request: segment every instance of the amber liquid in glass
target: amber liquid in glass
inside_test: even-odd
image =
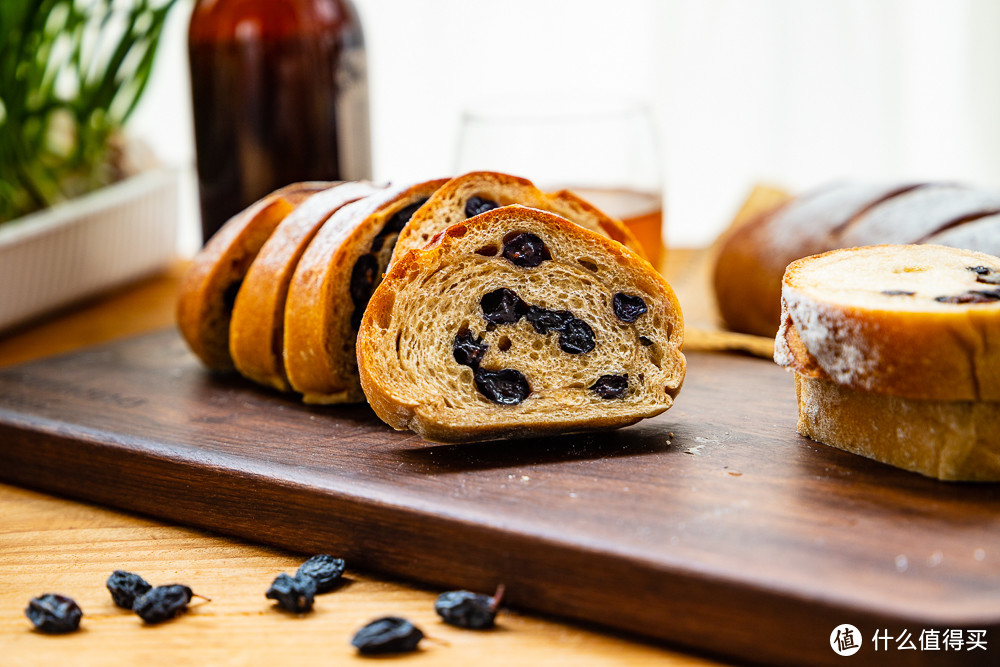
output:
[[[666,248],[663,238],[663,229],[664,219],[662,207],[662,199],[660,193],[627,189],[578,188],[570,187],[570,190],[611,216],[620,219],[633,233],[646,253],[651,265],[662,271],[662,264],[665,258]]]
[[[204,240],[208,239],[227,219],[265,195],[292,182],[370,179],[367,93],[363,39],[353,7],[341,0],[201,0],[194,10],[189,30],[189,49],[199,189]]]

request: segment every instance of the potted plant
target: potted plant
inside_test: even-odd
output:
[[[1,0],[0,9],[0,169],[0,329],[4,329],[53,308],[159,269],[173,259],[176,235],[178,178],[175,172],[158,168],[147,153],[129,144],[123,131],[149,80],[159,39],[167,16],[178,0]]]

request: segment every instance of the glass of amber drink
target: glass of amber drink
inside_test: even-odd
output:
[[[608,214],[621,219],[638,238],[653,265],[661,269],[665,251],[662,199],[663,188],[658,139],[649,110],[639,102],[614,100],[603,101],[571,96],[527,96],[514,102],[500,98],[478,100],[465,108],[461,120],[455,162],[455,174],[478,170],[499,171],[527,178],[546,191],[571,190]]]

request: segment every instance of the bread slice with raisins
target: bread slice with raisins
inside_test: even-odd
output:
[[[355,345],[357,330],[371,294],[377,286],[387,265],[397,235],[412,215],[447,179],[440,179],[412,185],[394,186],[344,206],[321,227],[298,262],[288,288],[284,317],[284,365],[291,388],[302,394],[304,402],[325,404],[364,401],[358,375]]]
[[[442,442],[466,442],[622,427],[668,410],[680,389],[687,365],[681,350],[684,320],[672,289],[650,264],[625,246],[546,211],[508,205],[446,228],[425,249],[408,251],[395,262],[372,297],[360,327],[357,344],[361,384],[374,412],[396,430],[411,429],[427,440]]]
[[[229,342],[230,353],[236,368],[242,375],[256,382],[284,391],[290,388],[284,368],[283,355],[283,329],[285,305],[288,286],[299,259],[321,226],[347,204],[377,192],[379,188],[365,182],[347,182],[315,194],[296,207],[277,227],[264,244],[246,273],[233,305]]]
[[[782,322],[775,344],[775,361],[795,372],[799,408],[798,431],[809,438],[941,480],[1000,480],[1000,306],[1000,257],[937,245],[885,245],[836,250],[792,262],[783,276]]]
[[[335,185],[331,182],[304,182],[290,185],[271,193],[231,218],[211,237],[197,254],[182,279],[177,302],[176,319],[180,331],[190,348],[207,367],[218,371],[232,370],[234,366],[229,350],[229,335],[232,310],[237,293],[251,264],[278,224],[303,201],[312,195]]]
[[[527,179],[501,173],[484,171],[468,173],[451,179],[434,194],[425,205],[416,211],[408,224],[400,233],[390,262],[390,266],[409,250],[422,248],[437,234],[452,225],[489,210],[508,205],[516,204],[552,212],[590,230],[624,244],[644,259],[645,254],[638,240],[622,222],[607,215],[572,192],[564,191],[546,195]]]

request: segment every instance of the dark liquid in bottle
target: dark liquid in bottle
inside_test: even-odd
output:
[[[285,22],[264,16],[239,19],[209,34],[209,39],[201,39],[193,22],[189,46],[203,237],[206,241],[226,220],[261,197],[289,183],[310,180],[352,180],[370,177],[368,127],[363,45],[356,22],[345,31],[345,20],[325,29],[314,24],[302,30],[287,29],[288,11],[300,24],[304,17],[286,6]]]

